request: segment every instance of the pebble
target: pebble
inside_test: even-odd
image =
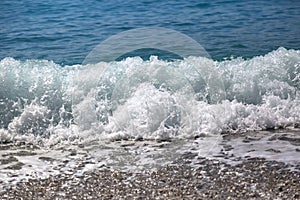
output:
[[[272,162],[258,158],[245,160],[240,164],[232,166],[210,160],[203,159],[200,167],[196,168],[191,167],[186,160],[190,157],[186,155],[175,165],[170,165],[159,168],[157,171],[145,171],[142,173],[133,173],[109,169],[103,169],[85,173],[81,176],[74,177],[73,173],[49,177],[46,179],[34,179],[24,180],[18,183],[16,187],[12,187],[6,188],[6,192],[0,194],[0,199],[254,199],[297,199],[300,195],[299,187],[300,183],[300,172],[287,170],[287,166],[282,163]]]

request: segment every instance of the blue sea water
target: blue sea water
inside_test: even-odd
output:
[[[195,152],[201,157],[205,157],[213,149],[215,154],[235,155],[232,160],[238,160],[242,157],[263,157],[289,163],[299,163],[299,147],[298,149],[300,118],[300,0],[255,0],[251,1],[241,0],[191,0],[163,1],[155,0],[129,1],[113,0],[109,1],[95,0],[0,0],[0,158],[4,159],[0,167],[0,194],[4,179],[9,185],[14,180],[68,173],[83,164],[83,160],[88,161],[85,169],[79,168],[80,173],[99,168],[103,165],[112,166],[123,166],[127,169],[138,169],[142,166],[152,166],[173,161],[175,157],[187,152]],[[140,31],[128,38],[129,44],[151,43],[152,35],[148,32],[153,30],[153,38],[164,38],[160,42],[166,46],[179,36],[180,41],[175,41],[174,49],[180,53],[183,48],[194,57],[185,54],[171,55],[181,59],[161,59],[174,52],[159,51],[155,49],[145,49],[141,51],[127,52],[117,61],[101,59],[97,64],[86,60],[91,51],[99,44],[114,35],[131,30],[145,30],[145,41],[132,37],[140,35]],[[245,133],[245,140],[241,137],[227,144],[237,150],[229,152],[222,147],[226,142],[222,138],[222,134],[233,133]],[[23,168],[18,171],[6,165],[6,157],[17,158]],[[194,51],[194,39],[206,49],[209,56],[200,56]],[[27,156],[25,150],[19,145],[24,143],[39,147]],[[112,47],[116,52],[121,47],[126,50],[118,41],[112,41]],[[163,56],[152,56],[147,60],[140,58],[146,52]],[[158,145],[156,141],[170,141],[172,147]],[[173,30],[178,34],[156,37],[160,31],[174,34]],[[283,137],[273,133],[278,129],[282,129]],[[259,139],[251,137],[251,132],[256,132]],[[114,51],[108,51],[108,58],[115,57],[109,54]],[[17,144],[10,148],[6,144]],[[155,27],[155,29],[135,29]],[[19,166],[18,162],[11,165]],[[78,152],[76,157],[73,152]]]
[[[209,1],[119,1],[39,0],[10,1],[2,0],[0,6],[0,142],[26,136],[36,138],[42,137],[51,140],[65,140],[71,138],[83,138],[87,135],[99,135],[111,138],[155,138],[196,137],[202,134],[217,134],[228,132],[274,129],[299,126],[300,122],[300,53],[299,49],[300,43],[300,1],[231,1],[227,0]],[[112,36],[121,32],[144,27],[158,27],[167,29],[155,29],[153,36],[157,35],[159,30],[173,30],[191,37],[204,47],[212,59],[204,57],[187,57],[172,62],[151,57],[148,61],[135,57],[116,62],[109,61],[91,64],[83,62],[91,50],[101,42]],[[178,47],[180,49],[191,47],[192,42]],[[116,41],[113,46],[117,51],[120,46]],[[173,43],[165,36],[165,43]],[[147,36],[152,37],[151,29]],[[139,40],[133,37],[130,41]]]
[[[225,57],[234,56],[252,57],[265,54],[281,46],[290,49],[299,49],[300,43],[300,2],[296,0],[275,1],[259,0],[252,1],[218,0],[214,1],[200,0],[191,0],[161,1],[157,0],[129,1],[114,0],[110,1],[92,0],[85,1],[75,0],[1,0],[0,5],[0,59],[11,57],[22,60],[31,59],[44,59],[51,60],[58,64],[65,65],[77,64],[81,63],[87,55],[97,44],[111,36],[126,30],[143,27],[162,27],[172,29],[184,33],[199,42],[215,60],[221,60]]]

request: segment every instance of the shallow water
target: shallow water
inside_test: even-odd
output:
[[[191,140],[183,140],[177,139],[170,141],[153,141],[149,140],[139,141],[126,141],[122,140],[113,142],[93,141],[65,146],[47,148],[25,143],[9,143],[0,145],[0,175],[1,179],[0,186],[0,191],[11,185],[15,184],[20,181],[25,181],[31,179],[45,179],[51,176],[71,176],[75,179],[84,175],[84,173],[96,170],[112,170],[123,171],[127,173],[134,173],[154,172],[166,166],[180,166],[183,162],[196,169],[202,166],[203,160],[207,159],[214,163],[223,163],[223,167],[240,164],[248,160],[255,159],[262,159],[273,162],[273,165],[282,164],[287,168],[281,170],[290,170],[298,173],[300,170],[300,163],[299,159],[300,129],[252,132],[243,134],[225,135],[216,142],[216,137],[204,137]]]

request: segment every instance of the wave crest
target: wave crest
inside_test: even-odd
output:
[[[9,134],[15,138],[27,136],[49,139],[56,137],[64,140],[72,138],[83,138],[87,135],[97,136],[107,138],[135,138],[140,137],[147,138],[194,137],[200,134],[218,134],[222,132],[228,132],[273,129],[291,126],[298,126],[300,122],[300,52],[296,50],[288,50],[282,47],[264,56],[258,56],[248,60],[237,58],[218,62],[199,57],[190,57],[170,62],[159,60],[153,57],[147,62],[139,58],[128,58],[119,62],[103,62],[91,65],[59,66],[51,61],[37,60],[18,61],[11,58],[5,58],[0,63],[0,125],[1,129],[0,140],[7,140]],[[196,64],[208,70],[210,65],[217,69],[217,74],[211,71],[199,70],[193,66]],[[221,87],[224,87],[225,94],[222,93]]]

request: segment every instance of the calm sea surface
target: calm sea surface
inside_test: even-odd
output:
[[[67,65],[81,63],[85,57],[95,46],[108,37],[126,30],[142,27],[162,27],[176,30],[188,35],[200,43],[214,59],[218,60],[230,56],[236,56],[251,57],[264,54],[276,49],[281,46],[290,49],[299,49],[300,43],[300,1],[296,0],[275,1],[271,0],[245,1],[225,0],[209,1],[199,0],[185,1],[181,0],[173,1],[146,0],[140,1],[124,1],[114,0],[110,1],[90,0],[86,1],[76,0],[0,0],[0,59],[11,57],[22,60],[29,59],[43,59],[52,60],[58,64]]]

